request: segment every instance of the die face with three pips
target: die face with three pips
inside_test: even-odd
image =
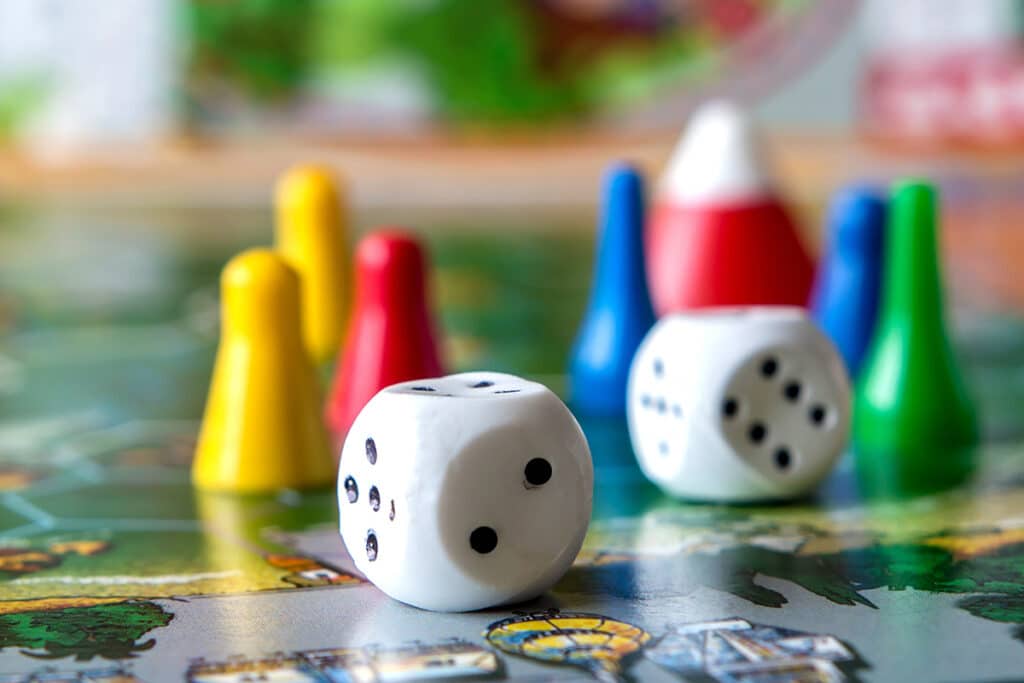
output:
[[[550,588],[568,569],[581,547],[590,519],[594,472],[587,442],[575,419],[555,394],[542,385],[505,374],[478,372],[397,384],[377,393],[355,420],[342,449],[338,482],[341,534],[360,572],[391,597],[421,608],[442,611],[466,611],[533,598]]]
[[[749,501],[791,498],[806,493],[829,472],[849,436],[850,388],[842,362],[834,348],[801,309],[786,307],[751,307],[677,314],[662,319],[643,341],[631,367],[627,403],[628,422],[635,453],[646,475],[669,493],[684,498],[723,501]]]

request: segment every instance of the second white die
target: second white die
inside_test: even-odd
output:
[[[530,599],[547,590],[567,571],[579,551],[589,524],[593,490],[593,470],[588,444],[578,424],[564,404],[545,386],[510,375],[478,372],[399,384],[381,391],[364,408],[351,427],[341,453],[338,486],[341,535],[358,569],[389,596],[411,605],[438,611],[465,611]]]
[[[641,344],[631,367],[627,393],[628,425],[635,453],[644,473],[667,492],[685,498],[735,502],[792,498],[808,492],[827,474],[848,441],[850,418],[850,386],[839,354],[802,309],[786,307],[754,307],[700,311],[669,316],[659,321]]]

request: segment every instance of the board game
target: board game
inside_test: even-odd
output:
[[[595,515],[583,550],[569,574],[546,597],[532,603],[463,614],[430,614],[390,600],[358,575],[338,536],[335,491],[241,498],[195,492],[188,472],[217,340],[217,276],[225,260],[242,247],[271,241],[269,210],[128,209],[8,207],[0,214],[0,668],[0,681],[215,682],[245,681],[600,680],[830,681],[885,680],[987,681],[1019,679],[1024,661],[1024,449],[1017,443],[1022,328],[1007,317],[974,317],[959,341],[989,433],[972,482],[957,490],[906,500],[866,501],[859,497],[849,455],[811,501],[768,507],[683,504],[667,498],[645,480],[635,464],[622,420],[582,420],[596,463]],[[432,284],[451,369],[486,368],[523,374],[563,391],[566,355],[585,302],[593,247],[587,224],[561,226],[523,220],[524,224],[474,233],[422,225],[434,266]]]

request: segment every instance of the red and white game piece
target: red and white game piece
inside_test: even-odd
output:
[[[699,109],[692,119],[664,173],[649,222],[646,249],[651,296],[657,315],[703,307],[753,305],[806,305],[813,279],[813,264],[798,235],[795,224],[771,184],[756,136],[744,111],[726,102],[712,102]]]

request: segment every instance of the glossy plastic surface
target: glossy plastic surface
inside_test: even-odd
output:
[[[705,307],[763,305],[807,305],[813,276],[813,266],[792,219],[772,183],[772,176],[750,116],[736,104],[712,101],[699,109],[693,116],[665,170],[658,188],[646,240],[646,255],[650,292],[656,314],[660,317],[673,312]]]
[[[807,305],[813,277],[813,266],[786,209],[776,200],[770,199],[742,205],[720,206],[684,206],[662,202],[656,205],[650,224],[647,254],[652,299],[657,316],[698,308],[755,305]]]
[[[398,382],[443,374],[429,310],[423,248],[414,237],[397,229],[383,229],[370,234],[361,241],[356,251],[356,300],[345,348],[340,356],[326,412],[328,424],[338,441],[342,441],[356,415],[379,390]]]
[[[316,363],[325,363],[333,360],[341,348],[349,318],[352,296],[351,269],[347,219],[343,205],[344,199],[342,189],[330,170],[315,166],[299,166],[288,171],[279,181],[276,191],[276,247],[300,276],[304,343]]]
[[[935,189],[926,182],[910,181],[896,187],[892,195],[886,249],[882,305],[874,341],[859,382],[856,396],[854,437],[858,468],[867,489],[888,494],[910,493],[941,488],[962,478],[971,469],[972,450],[979,440],[978,420],[947,333],[942,280],[937,245],[937,204]]]
[[[655,321],[648,291],[643,252],[644,204],[643,180],[635,169],[627,165],[617,165],[610,168],[605,177],[604,204],[589,304],[572,349],[569,365],[570,404],[576,413],[591,415],[624,415],[629,367],[638,346]]]
[[[326,433],[319,417],[320,394],[314,371],[300,338],[299,278],[277,253],[263,249],[253,249],[234,257],[222,271],[221,337],[191,475],[196,486],[206,490],[252,493],[326,486],[333,482],[334,470]]]
[[[813,317],[837,346],[852,377],[857,377],[875,330],[881,286],[886,215],[886,202],[878,191],[870,187],[852,186],[840,192],[834,200],[829,217],[828,242],[818,270],[812,302]]]

